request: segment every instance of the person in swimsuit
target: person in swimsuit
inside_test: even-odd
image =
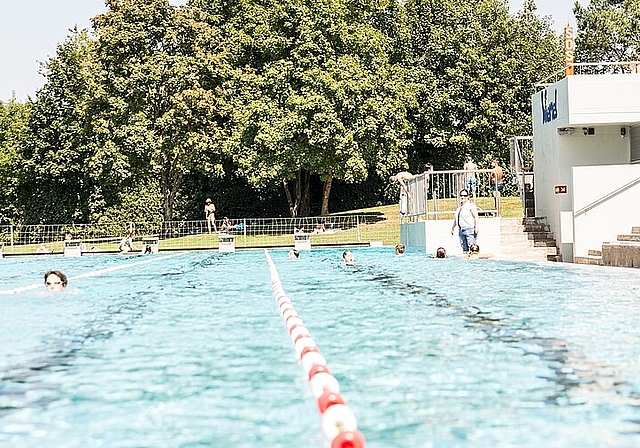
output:
[[[465,171],[465,184],[466,188],[471,194],[474,199],[476,195],[477,181],[475,171],[477,170],[477,166],[473,160],[472,156],[468,154],[467,159],[462,169]]]
[[[215,222],[215,206],[210,198],[207,198],[205,202],[204,211],[209,233],[211,233],[211,229],[213,226],[214,231],[217,232],[217,228]]]
[[[497,158],[492,160],[492,170],[493,170],[490,174],[490,181],[492,188],[494,192],[495,202],[495,206],[499,217],[502,216],[501,192],[504,187],[504,174],[502,169]]]
[[[122,253],[127,253],[138,250],[136,246],[135,246],[133,242],[133,239],[136,235],[132,232],[122,239],[118,247],[118,250]]]

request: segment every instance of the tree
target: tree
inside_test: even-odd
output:
[[[321,215],[329,214],[329,199],[333,178],[357,183],[367,178],[370,168],[382,173],[404,162],[409,127],[406,118],[406,107],[412,101],[411,86],[406,83],[404,69],[390,62],[387,53],[389,40],[368,22],[377,10],[374,2],[349,3],[342,1],[268,0],[264,2],[244,2],[230,29],[230,43],[235,59],[235,65],[244,69],[234,80],[236,95],[234,106],[234,144],[232,148],[240,171],[254,185],[277,182],[283,183],[289,203],[291,216],[309,214],[304,199],[309,197],[308,186],[311,175],[318,174],[324,182]]]
[[[584,7],[579,3],[575,2],[574,11],[578,27],[576,38],[576,61],[581,62],[614,62],[636,60],[640,59],[640,0],[591,0],[588,6]],[[611,70],[621,69],[618,67]]]
[[[530,133],[530,98],[535,90],[534,84],[560,66],[562,55],[559,37],[554,34],[547,20],[541,20],[535,14],[535,6],[532,1],[527,2],[523,11],[514,17],[510,16],[504,2],[497,0],[470,2],[463,0],[446,0],[438,2],[427,0],[410,0],[406,2],[408,27],[411,33],[412,56],[407,59],[413,81],[421,86],[418,95],[418,107],[410,112],[415,131],[410,166],[422,170],[425,162],[433,162],[437,169],[461,168],[465,154],[471,154],[476,160],[488,162],[493,157],[508,158],[508,136]]]
[[[30,109],[30,105],[20,103],[12,99],[6,105],[0,102],[0,224],[7,224],[19,221],[22,211],[18,190],[22,171],[23,162],[20,149],[28,133],[28,124]]]
[[[164,221],[172,220],[174,204],[185,174],[197,166],[210,173],[217,173],[221,169],[214,155],[220,151],[225,117],[225,108],[220,91],[227,74],[226,56],[219,29],[207,23],[205,14],[199,8],[187,6],[176,8],[170,5],[167,0],[107,0],[108,11],[94,19],[94,28],[98,37],[97,54],[101,66],[100,87],[94,108],[101,121],[100,134],[105,150],[116,148],[124,157],[123,169],[128,171],[128,180],[159,185]]]
[[[29,124],[30,131],[21,148],[21,155],[25,162],[23,180],[20,187],[20,194],[24,201],[24,219],[30,223],[75,222],[87,222],[98,207],[103,210],[104,206],[103,187],[104,179],[95,166],[97,147],[91,131],[92,126],[88,103],[97,89],[95,81],[97,70],[94,60],[94,43],[89,37],[87,31],[74,30],[64,43],[58,45],[55,57],[42,66],[42,71],[47,79],[45,85],[36,93],[36,100],[32,103]]]

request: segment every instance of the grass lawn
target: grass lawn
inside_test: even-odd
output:
[[[381,219],[376,222],[367,224],[360,224],[359,228],[352,228],[333,233],[312,235],[312,245],[335,245],[374,241],[380,241],[385,245],[396,245],[400,240],[400,219],[398,203],[348,211],[332,214],[337,215],[349,214],[353,215],[376,214]],[[200,235],[187,235],[180,237],[162,240],[160,244],[161,249],[218,249],[218,235],[202,234]],[[292,234],[268,235],[248,235],[236,234],[236,248],[281,247],[293,247],[294,242]],[[504,218],[523,218],[523,207],[519,197],[502,197]],[[95,246],[104,252],[110,252],[117,251],[118,238],[107,241],[86,242],[88,248]],[[5,246],[5,253],[12,254],[34,254],[39,244],[29,244],[27,245],[17,245],[12,248]],[[438,201],[438,209],[451,210],[455,205],[455,199],[447,199]],[[48,248],[59,254],[63,252],[63,241],[46,244]],[[479,198],[477,202],[482,208],[482,200],[487,198]],[[452,216],[441,216],[442,219],[452,219]],[[141,247],[141,242],[136,240],[135,245]]]

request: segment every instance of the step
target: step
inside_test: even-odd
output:
[[[586,256],[578,256],[574,257],[574,263],[580,264],[597,265],[603,265],[602,258],[601,256],[597,256],[590,255]]]
[[[617,241],[636,242],[640,242],[640,233],[638,234],[626,234],[618,235],[617,237]]]
[[[588,253],[589,256],[593,256],[600,257],[602,256],[602,251],[600,250],[589,250]]]
[[[562,262],[562,254],[557,254],[555,255],[548,255],[547,257],[547,261],[556,262]]]
[[[632,226],[632,230],[631,233],[634,234],[640,234],[640,227],[638,226],[634,226],[633,228]]]
[[[540,223],[536,224],[523,224],[525,231],[530,232],[550,232],[550,226],[547,224],[542,224]]]
[[[529,225],[542,224],[547,224],[547,222],[546,217],[528,217],[526,218],[522,218],[522,222],[524,225],[531,224]]]
[[[530,240],[540,241],[544,241],[553,240],[553,239],[552,235],[548,232],[533,232],[530,231],[526,232]]]
[[[615,242],[611,242],[603,243],[602,248],[602,261],[604,265],[608,266],[631,267],[640,268],[640,242],[630,241],[617,241]]]
[[[534,246],[537,247],[556,247],[556,243],[555,239],[546,239],[542,240],[535,240],[534,242]]]

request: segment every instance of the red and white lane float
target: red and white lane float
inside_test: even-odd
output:
[[[356,416],[348,406],[340,390],[339,384],[329,368],[325,359],[289,298],[286,296],[274,263],[266,249],[265,255],[270,268],[272,290],[278,305],[279,311],[286,325],[293,344],[296,355],[301,362],[308,379],[311,390],[317,401],[318,408],[322,417],[322,424],[323,432],[331,442],[331,448],[366,448],[366,442],[364,437],[357,427]]]

